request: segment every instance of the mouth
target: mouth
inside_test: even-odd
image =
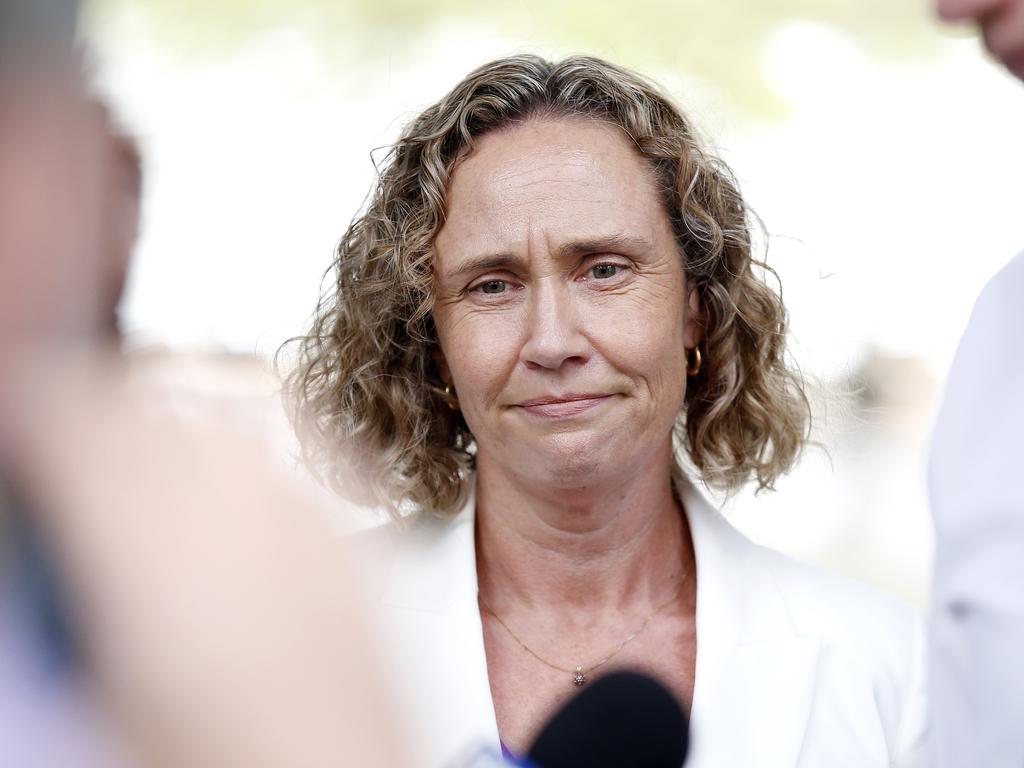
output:
[[[596,407],[612,397],[608,394],[572,394],[543,396],[518,403],[517,407],[532,415],[550,419],[567,418],[577,415]]]

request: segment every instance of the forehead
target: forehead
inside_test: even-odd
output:
[[[672,233],[652,170],[620,128],[590,119],[571,118],[554,120],[532,120],[484,135],[453,173],[447,194],[447,218],[436,240],[438,257],[444,259],[481,251],[502,250],[527,251],[543,243],[555,249],[561,241],[624,234],[656,241]]]

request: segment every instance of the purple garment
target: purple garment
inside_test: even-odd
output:
[[[526,759],[519,757],[512,753],[504,742],[499,740],[502,756],[505,761],[511,765],[521,768],[536,768],[533,763]]]
[[[57,669],[41,644],[38,631],[27,619],[17,596],[0,583],[0,765],[24,768],[112,768],[125,764],[116,755],[98,712],[75,679]]]
[[[111,735],[95,702],[83,687],[77,656],[59,591],[44,551],[25,522],[30,518],[13,514],[15,508],[0,495],[0,519],[6,539],[0,541],[0,766],[27,768],[113,768],[127,764],[118,754]]]

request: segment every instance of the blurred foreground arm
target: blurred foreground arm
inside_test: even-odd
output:
[[[400,766],[393,724],[351,593],[340,542],[331,536],[318,510],[284,480],[256,439],[207,424],[183,424],[148,406],[144,392],[133,392],[114,381],[89,378],[53,411],[52,430],[42,430],[31,486],[39,490],[45,530],[52,543],[95,683],[127,745],[143,765],[205,767]]]

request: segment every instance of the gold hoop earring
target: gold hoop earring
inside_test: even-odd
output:
[[[450,384],[446,384],[444,390],[445,402],[449,409],[453,411],[459,411],[460,409],[457,395]]]
[[[702,365],[702,356],[699,347],[696,346],[687,352],[687,367],[686,372],[689,377],[696,377],[700,372]]]

